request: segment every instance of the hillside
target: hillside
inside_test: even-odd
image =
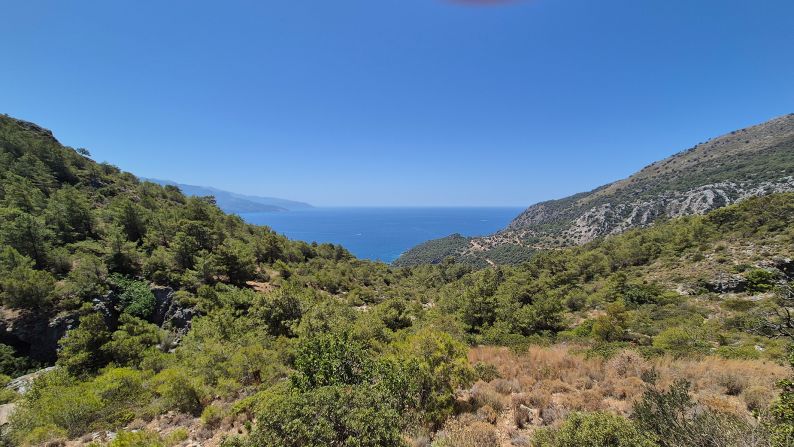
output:
[[[604,236],[621,233],[629,229],[646,226],[658,220],[702,213],[755,196],[794,190],[794,113],[710,140],[648,166],[628,178],[562,199],[538,203],[528,208],[511,222],[506,229],[487,237],[470,239],[468,245],[463,248],[459,238],[443,239],[409,250],[394,265],[413,265],[424,262],[437,262],[445,256],[453,256],[466,262],[483,265],[486,259],[500,264],[521,261],[534,250],[583,244]]]
[[[218,207],[225,212],[237,214],[241,213],[262,212],[278,212],[307,209],[313,207],[307,203],[271,197],[265,197],[239,194],[211,187],[191,185],[178,183],[169,180],[151,179],[141,179],[162,185],[170,185],[178,187],[185,195],[198,197],[213,196]]]
[[[698,216],[686,216],[565,249],[541,251],[520,265],[478,269],[451,261],[406,268],[355,259],[341,246],[293,241],[222,211],[209,199],[185,196],[178,188],[148,183],[59,143],[46,128],[0,115],[0,384],[0,446],[282,447],[323,446],[385,447],[569,447],[569,436],[585,437],[590,446],[688,447],[692,445],[792,447],[794,387],[783,379],[792,375],[788,360],[794,307],[794,228],[794,193],[766,194]]]

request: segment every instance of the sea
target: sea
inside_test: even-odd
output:
[[[479,236],[491,234],[503,228],[524,209],[515,207],[320,207],[305,210],[269,213],[241,213],[241,217],[249,223],[268,226],[291,239],[322,243],[326,242],[340,244],[346,248],[358,258],[381,261],[389,263],[395,260],[405,251],[423,242],[457,233],[467,236]]]

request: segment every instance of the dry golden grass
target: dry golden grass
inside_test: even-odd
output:
[[[471,400],[475,409],[489,404],[492,409],[511,412],[517,428],[527,425],[550,424],[563,418],[571,411],[587,411],[604,410],[627,416],[631,413],[634,401],[642,396],[651,376],[655,377],[655,386],[666,387],[681,378],[690,382],[692,395],[700,403],[716,410],[750,418],[751,411],[766,408],[776,395],[775,382],[790,375],[789,369],[773,362],[756,360],[730,360],[713,357],[696,360],[664,358],[647,360],[637,353],[627,350],[606,361],[598,358],[588,359],[574,353],[569,346],[559,345],[551,347],[531,347],[521,355],[500,347],[476,347],[469,352],[469,361],[495,365],[501,377],[488,383],[478,382],[472,390]]]
[[[432,445],[442,447],[497,447],[501,444],[496,430],[492,424],[476,420],[468,420],[464,417],[450,420],[439,435],[435,443]]]

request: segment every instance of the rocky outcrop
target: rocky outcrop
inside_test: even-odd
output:
[[[781,257],[777,257],[770,260],[762,261],[758,263],[758,267],[763,268],[770,269],[774,269],[780,272],[787,281],[794,280],[794,260],[790,258]]]
[[[0,319],[0,343],[11,346],[18,352],[25,355],[38,362],[51,363],[55,361],[57,357],[58,342],[68,330],[76,327],[78,320],[77,315],[71,314],[56,316],[50,319],[46,319],[28,314],[22,314],[13,319]]]
[[[25,394],[32,384],[35,379],[41,375],[54,369],[54,367],[49,367],[16,378],[9,382],[6,386],[6,388],[12,390],[21,395]]]
[[[517,249],[533,250],[565,247],[587,243],[601,237],[622,233],[630,229],[651,225],[660,219],[702,214],[753,197],[777,193],[794,192],[794,113],[718,137],[649,165],[628,177],[586,192],[559,199],[546,201],[529,207],[512,221],[507,228],[490,236],[470,238],[468,247],[451,254],[459,260],[501,258],[520,262],[524,257],[517,255]],[[403,266],[421,263],[429,257],[426,252],[439,245],[444,246],[447,238],[437,243],[427,243],[408,251],[406,257],[395,262]]]
[[[196,313],[195,309],[183,306],[178,301],[174,299],[174,290],[168,287],[156,287],[152,289],[155,298],[155,309],[151,318],[151,322],[161,327],[177,331],[184,334],[190,327],[191,322]]]
[[[737,275],[721,275],[716,278],[703,284],[706,290],[715,293],[738,293],[745,292],[748,286],[748,282],[744,277]]]
[[[747,182],[740,183],[728,182],[704,185],[684,192],[667,192],[649,200],[639,200],[626,203],[615,203],[609,202],[589,209],[582,213],[562,235],[575,244],[583,244],[603,236],[622,233],[629,229],[648,225],[661,217],[674,218],[690,215],[702,215],[714,209],[729,205],[751,197],[773,193],[788,192],[794,191],[794,177],[789,176],[773,181],[767,181],[759,183]]]
[[[58,342],[68,331],[79,325],[80,312],[60,314],[48,318],[28,313],[23,313],[6,310],[0,317],[0,343],[14,347],[17,352],[45,364],[52,364],[57,358]],[[189,330],[191,321],[196,314],[194,309],[180,305],[174,298],[174,290],[166,287],[154,287],[152,291],[156,300],[155,310],[149,321],[161,327],[183,334]],[[120,315],[117,296],[112,292],[92,300],[93,310],[103,315],[107,327],[112,331],[116,330]]]

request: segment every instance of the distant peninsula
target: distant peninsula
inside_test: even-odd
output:
[[[278,198],[247,195],[226,191],[211,187],[183,184],[168,180],[146,178],[142,180],[148,181],[162,185],[169,185],[178,187],[185,195],[192,196],[214,196],[214,197],[219,208],[228,213],[279,212],[291,211],[309,209],[314,208],[309,203],[301,202]]]

